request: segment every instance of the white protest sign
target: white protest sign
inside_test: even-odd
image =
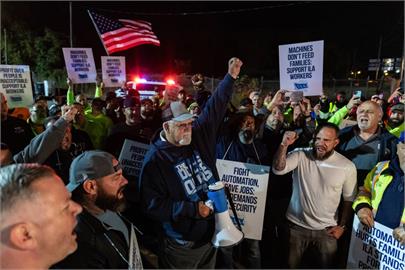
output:
[[[311,42],[299,43],[294,44],[282,45],[279,46],[279,57],[280,79],[280,89],[292,91],[298,90],[303,91],[305,96],[321,95],[323,89],[322,85],[323,81],[323,61],[324,41],[315,41]]]
[[[90,48],[63,48],[63,53],[68,76],[74,84],[87,83],[95,83],[97,75],[96,70],[92,49]]]
[[[123,171],[124,176],[132,176],[138,178],[140,173],[145,155],[149,148],[149,145],[137,142],[129,139],[125,139],[120,155],[118,160],[120,161]]]
[[[122,85],[126,80],[126,76],[125,57],[119,56],[103,56],[101,57],[102,69],[102,82],[103,80],[105,86],[108,87],[121,87]]]
[[[25,65],[0,65],[0,92],[4,94],[7,100],[7,103],[10,108],[19,107],[30,107],[33,103],[33,97],[31,81],[30,70],[29,66]]]
[[[221,180],[229,189],[245,238],[259,240],[261,240],[263,227],[264,215],[267,189],[270,167],[253,164],[217,159],[216,166]],[[234,216],[229,205],[229,213],[235,225],[237,224]]]
[[[357,216],[355,216],[354,220],[349,252],[347,264],[347,268],[353,269],[357,269],[361,268],[366,269],[380,269],[384,270],[393,269],[391,270],[405,269],[405,245],[401,245],[392,235],[393,230],[377,222],[374,223],[374,227],[369,228],[360,222]]]

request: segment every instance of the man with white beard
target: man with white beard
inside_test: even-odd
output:
[[[195,119],[187,110],[182,102],[171,102],[165,113],[165,118],[170,119],[163,122],[163,130],[153,138],[151,146],[145,157],[140,177],[141,181],[141,199],[147,216],[158,222],[160,229],[160,237],[161,251],[159,255],[159,268],[198,268],[211,269],[215,267],[216,251],[211,242],[214,231],[215,223],[211,209],[203,203],[207,200],[208,186],[216,182],[219,178],[215,164],[216,159],[215,150],[217,135],[226,113],[226,104],[230,101],[233,90],[233,85],[239,74],[243,62],[237,58],[231,58],[228,64],[228,72],[206,104],[200,115]]]
[[[316,253],[314,268],[333,268],[337,249],[337,241],[343,234],[352,211],[351,206],[356,194],[356,168],[352,162],[334,150],[339,142],[338,135],[339,129],[335,124],[325,123],[318,126],[314,134],[314,147],[294,150],[287,155],[287,149],[298,137],[295,131],[286,131],[273,160],[273,172],[279,176],[293,171],[293,193],[286,216],[289,222],[289,253],[288,260],[289,268],[300,268],[306,251],[312,247]],[[344,200],[341,218],[338,223],[337,216],[339,203],[342,195]]]

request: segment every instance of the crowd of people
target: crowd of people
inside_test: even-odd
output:
[[[229,104],[243,63],[238,57],[229,59],[226,75],[213,92],[204,89],[204,76],[198,73],[191,78],[195,94],[169,89],[151,98],[141,98],[136,90],[125,88],[105,93],[101,82],[97,82],[94,98],[75,93],[73,85],[69,78],[66,105],[38,96],[30,108],[8,108],[6,96],[1,93],[1,122],[0,177],[1,217],[0,268],[41,268],[86,269],[199,268],[211,269],[218,268],[345,268],[349,248],[353,219],[356,214],[363,224],[372,227],[375,221],[393,229],[395,238],[405,246],[404,173],[405,166],[404,95],[403,88],[398,88],[386,99],[379,95],[337,93],[335,100],[325,95],[293,100],[288,91],[266,92],[252,88],[238,104]],[[216,164],[217,159],[270,166],[262,236],[261,240],[246,239],[232,247],[215,248],[211,242],[215,231],[215,208],[206,203],[208,187],[219,180]],[[149,145],[139,176],[125,175],[119,157],[126,139]]]

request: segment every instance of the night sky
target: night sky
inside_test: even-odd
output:
[[[278,45],[319,40],[325,40],[324,78],[346,78],[351,69],[361,69],[366,71],[369,58],[377,58],[379,38],[383,36],[382,57],[401,57],[404,44],[404,1],[388,2],[252,2],[116,2],[111,1],[97,2],[73,1],[73,23],[74,47],[92,47],[97,67],[101,67],[99,57],[106,54],[94,27],[87,13],[87,8],[111,18],[142,19],[152,22],[153,29],[161,42],[161,46],[144,45],[113,54],[117,56],[126,56],[129,72],[137,72],[188,73],[201,72],[209,76],[222,76],[226,71],[226,61],[233,56],[239,56],[244,62],[244,72],[252,76],[263,76],[268,79],[278,79]],[[69,35],[69,2],[2,2],[2,28],[15,21],[25,21],[35,31],[40,31],[45,27]]]

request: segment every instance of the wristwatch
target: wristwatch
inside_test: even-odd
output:
[[[339,225],[339,227],[341,227],[345,232],[346,228],[346,225]]]

